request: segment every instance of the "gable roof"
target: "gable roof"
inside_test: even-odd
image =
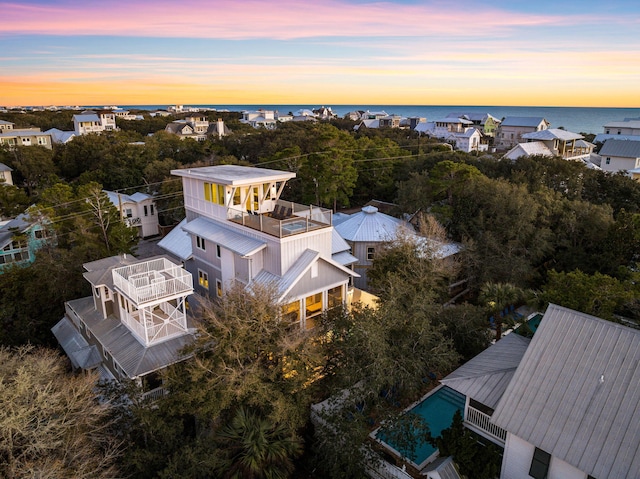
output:
[[[557,129],[547,129],[539,131],[523,134],[522,138],[526,139],[541,140],[553,140],[557,139],[566,141],[573,140],[583,139],[584,137],[582,135],[561,129]]]
[[[640,363],[640,331],[559,306],[550,304],[513,378],[492,417],[492,422],[519,437],[598,479],[635,479],[640,468]]]
[[[12,241],[14,235],[23,233],[33,226],[33,222],[29,221],[29,216],[25,214],[20,214],[15,218],[6,222],[0,226],[0,248],[4,247]]]
[[[636,158],[640,157],[640,141],[626,140],[608,139],[604,144],[599,152],[600,156],[616,156],[621,157]]]
[[[495,408],[513,377],[531,340],[517,334],[509,334],[464,364],[440,381],[443,384],[491,408]]]
[[[156,244],[182,261],[186,261],[192,257],[192,242],[189,234],[183,228],[187,222],[186,217]]]
[[[254,254],[267,246],[266,242],[255,238],[244,235],[211,221],[204,217],[199,217],[185,224],[181,227],[187,232],[199,236],[216,244],[219,244],[229,250],[242,256],[249,256]]]
[[[501,124],[503,126],[514,126],[531,127],[535,127],[539,126],[541,122],[549,123],[542,117],[521,117],[511,116],[504,119]]]
[[[96,113],[90,113],[86,114],[73,115],[73,120],[76,122],[100,122],[100,120]]]
[[[533,141],[535,142],[520,143],[515,146],[504,155],[504,158],[507,158],[513,160],[523,156],[533,156],[537,155],[546,156],[554,156],[554,154],[544,142],[540,141]]]

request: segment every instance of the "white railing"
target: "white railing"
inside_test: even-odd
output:
[[[491,416],[480,411],[468,405],[465,410],[465,422],[473,426],[500,443],[500,444],[504,445],[506,438],[506,431],[498,426],[490,422]]]
[[[186,317],[182,314],[175,314],[180,311],[167,303],[162,303],[159,308],[170,317],[165,319],[150,311],[142,309],[138,311],[138,317],[129,314],[125,314],[122,321],[125,326],[127,326],[142,343],[147,346],[152,343],[182,335],[187,331]],[[160,320],[154,324],[153,319]]]
[[[191,293],[193,289],[192,275],[181,267],[162,257],[152,260],[122,267],[113,270],[114,285],[137,304],[143,303],[185,293]]]
[[[158,388],[145,392],[142,394],[143,399],[151,401],[155,401],[168,394],[168,391],[163,387],[158,387]]]

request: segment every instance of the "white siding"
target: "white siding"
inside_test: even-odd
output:
[[[603,155],[601,162],[601,166],[602,170],[607,171],[616,172],[618,171],[634,169],[638,167],[638,163],[637,159],[611,156],[609,157]],[[610,162],[611,163],[607,164],[607,158],[610,158]]]

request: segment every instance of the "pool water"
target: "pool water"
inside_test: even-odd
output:
[[[448,387],[444,386],[436,390],[410,409],[409,411],[422,417],[429,425],[430,434],[434,437],[439,437],[442,431],[450,427],[455,412],[459,411],[464,415],[465,400],[465,396]],[[381,429],[376,436],[385,446],[409,459],[418,467],[433,455],[437,449],[427,442],[421,442],[416,446],[415,451],[404,452],[390,440],[385,439],[384,429]]]
[[[515,331],[516,333],[526,337],[531,337],[536,331],[539,326],[544,314],[538,313],[526,321],[527,328],[523,325],[519,326]]]

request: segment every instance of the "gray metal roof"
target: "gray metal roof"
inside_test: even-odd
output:
[[[113,283],[112,270],[118,267],[130,265],[140,261],[132,255],[117,255],[105,258],[83,264],[86,271],[82,276],[94,286],[105,285],[111,289],[113,289]]]
[[[599,153],[601,157],[609,156],[613,156],[633,158],[640,158],[640,141],[627,140],[609,139],[603,145]]]
[[[504,157],[514,160],[520,157],[525,156],[532,156],[536,155],[547,156],[554,156],[554,154],[544,142],[540,141],[533,141],[535,142],[520,143],[507,152]]]
[[[441,383],[493,409],[495,408],[510,382],[531,340],[513,333],[506,336],[461,366],[443,379]]]
[[[12,122],[7,121],[3,120],[0,120],[0,124],[7,125],[14,125],[14,123]]]
[[[56,143],[66,143],[75,136],[75,131],[63,131],[56,128],[52,128],[43,132],[43,133],[51,135],[52,141]]]
[[[0,227],[0,247],[4,247],[4,246],[12,241],[14,235],[18,234],[23,233],[32,227],[33,223],[28,221],[28,215],[20,214],[15,218],[7,222]]]
[[[359,242],[377,242],[390,241],[396,237],[398,228],[406,224],[398,219],[380,212],[374,206],[364,206],[360,212],[353,214],[347,219],[334,227],[343,238],[348,241]]]
[[[350,247],[348,243],[342,238],[335,228],[334,228],[332,232],[332,255],[337,253],[346,251],[350,251]]]
[[[89,344],[65,315],[51,330],[75,368],[91,369],[99,365],[102,360],[99,352],[95,346]]]
[[[204,217],[200,217],[184,224],[183,229],[189,233],[194,234],[221,246],[242,256],[248,256],[254,254],[262,249],[266,247],[266,242],[255,238],[244,235],[225,227],[218,223]]]
[[[501,124],[503,126],[514,126],[533,127],[537,127],[541,123],[547,121],[542,117],[521,117],[511,116],[504,119]]]
[[[429,473],[434,472],[438,473],[438,477],[441,479],[460,479],[460,476],[457,471],[454,464],[452,455],[447,457],[441,457],[437,459],[433,462],[426,466],[421,472],[424,477],[425,474],[427,478],[432,477]]]
[[[3,163],[0,163],[0,171],[13,171],[13,169]]]
[[[90,331],[112,356],[122,368],[127,376],[132,378],[144,375],[163,368],[185,358],[180,353],[185,347],[193,342],[194,338],[190,333],[145,348],[121,322],[116,317],[112,316],[105,318],[95,309],[92,296],[67,302],[81,316]],[[187,325],[191,328],[190,320]]]
[[[541,140],[553,140],[557,139],[566,141],[573,140],[583,139],[584,137],[582,135],[568,131],[554,128],[555,129],[547,129],[539,131],[523,134],[522,138],[526,139]]]
[[[355,263],[359,260],[357,258],[347,251],[343,251],[338,253],[332,254],[332,260],[344,266],[347,266]]]
[[[627,121],[613,121],[605,124],[603,128],[635,128],[640,129],[640,120],[636,119],[631,119]]]
[[[295,173],[285,171],[235,165],[219,165],[214,166],[195,168],[172,170],[170,174],[191,178],[201,179],[201,180],[224,185],[249,185],[258,182],[283,181],[296,177]]]
[[[74,121],[81,122],[100,122],[100,120],[97,114],[81,114],[77,115],[73,115],[73,117]]]
[[[169,253],[183,261],[185,261],[192,257],[192,240],[188,233],[182,228],[187,222],[186,217],[163,238],[156,244],[165,250]]]
[[[512,380],[492,417],[492,422],[519,437],[598,479],[636,479],[640,469],[640,331],[552,304],[548,308]]]
[[[594,139],[594,143],[604,143],[606,140],[611,139],[627,140],[640,141],[640,135],[626,135],[606,134],[597,134]]]

